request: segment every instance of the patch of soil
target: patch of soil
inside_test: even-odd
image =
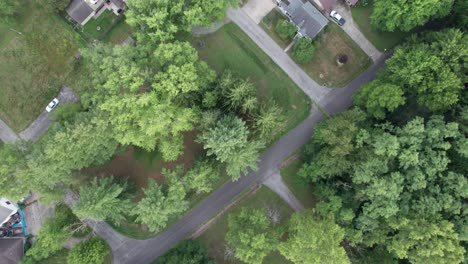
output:
[[[156,151],[150,153],[146,152],[142,154],[143,151],[137,150],[133,147],[129,147],[125,152],[115,155],[111,161],[104,165],[86,170],[84,173],[88,175],[100,175],[104,176],[115,175],[113,176],[124,178],[135,184],[138,190],[147,187],[147,179],[151,178],[160,183],[164,183],[164,177],[161,172],[162,168],[173,169],[182,164],[186,172],[192,165],[196,157],[202,153],[202,146],[195,141],[197,134],[196,130],[184,134],[184,141],[185,147],[184,152],[177,161],[171,162],[164,162],[162,159],[160,154]],[[144,155],[144,160],[135,158],[137,154],[139,156]],[[152,161],[148,162],[147,163],[148,159]]]

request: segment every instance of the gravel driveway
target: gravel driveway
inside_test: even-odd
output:
[[[264,17],[272,10],[274,9],[276,5],[276,1],[274,0],[249,0],[242,8],[243,11],[257,24],[259,24],[263,18]]]

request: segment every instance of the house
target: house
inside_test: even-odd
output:
[[[120,15],[124,6],[125,0],[72,0],[66,11],[70,17],[78,23],[83,26],[92,18],[96,19],[106,10],[111,10],[116,16]]]
[[[8,221],[11,217],[12,216],[18,212],[18,207],[12,202],[6,199],[2,198],[0,198],[0,226],[1,226]]]
[[[4,238],[0,239],[0,263],[5,264],[18,264],[21,260],[24,254],[24,238],[18,237],[16,238]]]
[[[308,1],[304,3],[300,0],[277,0],[277,5],[281,12],[285,14],[290,20],[294,24],[295,24],[298,30],[298,36],[303,37],[313,38],[328,24],[328,20]]]

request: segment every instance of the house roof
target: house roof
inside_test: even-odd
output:
[[[307,2],[304,4],[293,13],[291,18],[295,24],[299,26],[300,30],[299,31],[302,35],[308,37],[313,38],[327,25],[328,21],[310,2]]]
[[[356,5],[359,0],[347,0],[348,4],[351,5]]]
[[[322,6],[325,10],[329,10],[330,9],[336,4],[337,0],[320,0],[320,2],[322,5]]]
[[[69,16],[73,18],[76,21],[81,24],[92,14],[94,10],[83,0],[73,0],[67,8],[66,10]]]
[[[24,255],[23,238],[2,238],[4,239],[0,239],[0,259],[2,264],[18,264]]]
[[[12,212],[13,214],[13,210],[11,209],[0,205],[0,224],[4,222],[9,217]]]

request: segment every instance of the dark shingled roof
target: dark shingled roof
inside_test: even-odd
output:
[[[93,9],[83,0],[73,0],[67,8],[66,10],[69,16],[73,18],[76,21],[81,24],[93,13]]]
[[[330,9],[336,4],[337,0],[320,0],[320,2],[322,5],[322,6],[325,10],[329,10]]]
[[[18,264],[22,258],[24,254],[23,242],[23,238],[2,238],[4,239],[0,239],[0,263],[5,264]]]
[[[351,5],[356,5],[358,1],[359,0],[347,0],[347,2]]]
[[[299,32],[303,35],[308,37],[313,38],[327,25],[328,21],[310,2],[307,2],[299,8],[293,13],[291,18],[294,22],[294,23],[300,27],[300,31]]]

